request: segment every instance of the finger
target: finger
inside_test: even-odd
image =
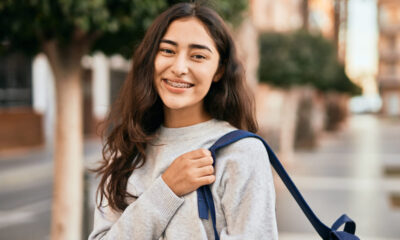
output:
[[[182,155],[181,156],[181,157],[191,159],[197,159],[209,156],[211,156],[211,152],[209,150],[200,148],[202,149],[200,149],[194,150],[186,153]]]
[[[200,186],[207,185],[211,184],[215,182],[215,176],[213,175],[207,175],[209,176],[204,176],[199,178],[199,182]]]
[[[193,165],[198,168],[204,167],[207,166],[212,166],[213,162],[213,158],[211,156],[207,156],[207,157],[200,158],[198,159],[194,159],[193,161]]]
[[[202,177],[203,176],[208,176],[213,174],[214,172],[214,167],[211,165],[207,165],[209,166],[205,166],[197,169],[198,175],[198,176]]]

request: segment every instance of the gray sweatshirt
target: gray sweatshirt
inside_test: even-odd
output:
[[[143,167],[134,170],[128,181],[127,191],[136,197],[127,201],[131,204],[121,213],[111,210],[105,202],[100,210],[96,208],[94,218],[94,228],[88,240],[108,239],[113,240],[128,240],[167,239],[172,240],[188,239],[193,240],[214,239],[211,217],[207,220],[199,219],[196,191],[180,197],[176,196],[160,176],[177,157],[187,152],[201,148],[209,148],[219,137],[235,129],[230,123],[213,119],[208,121],[187,127],[177,128],[171,128],[161,127],[158,132],[158,137],[146,150],[146,162]],[[218,152],[215,167],[216,180],[211,186],[216,212],[216,227],[221,240],[230,239],[278,239],[275,211],[275,195],[273,179],[267,153],[261,141],[254,138],[246,138],[227,146]]]

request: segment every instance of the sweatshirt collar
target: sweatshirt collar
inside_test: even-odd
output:
[[[160,140],[177,141],[181,140],[197,138],[212,134],[220,124],[230,124],[226,122],[213,119],[207,121],[192,125],[184,127],[174,128],[169,128],[162,125],[160,126],[158,138]]]

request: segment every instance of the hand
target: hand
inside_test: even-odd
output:
[[[214,170],[212,165],[213,161],[210,151],[205,149],[198,149],[184,154],[175,159],[172,163],[162,175],[162,178],[164,181],[177,196],[179,197],[196,190],[201,186],[210,184],[215,181]]]

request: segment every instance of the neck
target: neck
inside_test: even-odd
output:
[[[173,109],[169,109],[164,106],[164,126],[170,128],[174,128],[185,127],[189,126],[210,120],[212,117],[203,109],[205,108],[197,109],[179,109],[177,110]]]

